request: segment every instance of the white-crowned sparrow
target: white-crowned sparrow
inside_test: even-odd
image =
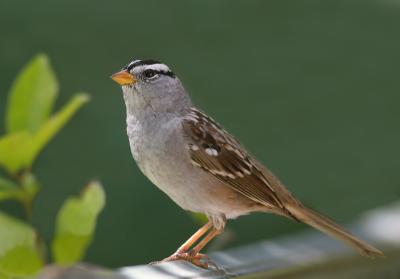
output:
[[[383,256],[382,252],[357,238],[326,217],[306,207],[294,197],[272,173],[247,152],[239,142],[212,119],[195,107],[180,81],[167,65],[154,60],[135,60],[113,75],[112,79],[122,86],[127,113],[127,130],[132,154],[142,172],[158,187],[180,206],[186,210],[203,213],[209,218],[209,222],[199,230],[172,255],[164,260],[173,260],[182,259],[187,260],[199,266],[206,267],[205,255],[198,253],[208,242],[222,231],[227,220],[253,212],[267,212],[285,216],[297,221],[303,222],[333,237],[343,241],[357,250],[361,255],[370,257]],[[204,235],[203,239],[193,246]]]

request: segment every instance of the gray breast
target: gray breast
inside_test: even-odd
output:
[[[150,180],[154,184],[165,193],[180,206],[187,210],[204,213],[210,216],[220,216],[235,217],[244,213],[243,206],[247,208],[248,199],[243,200],[242,196],[196,166],[192,165],[183,135],[181,118],[177,117],[166,121],[160,121],[148,122],[144,125],[139,121],[133,117],[127,117],[128,128],[127,128],[132,154],[141,170]]]
[[[182,207],[189,209],[188,201],[184,200],[191,194],[185,192],[191,191],[191,185],[187,185],[189,180],[195,183],[197,170],[193,171],[194,167],[190,164],[189,155],[186,150],[185,144],[182,133],[181,119],[178,117],[170,119],[167,121],[148,121],[144,124],[131,116],[127,117],[127,130],[132,154],[142,172],[159,188],[163,191]]]

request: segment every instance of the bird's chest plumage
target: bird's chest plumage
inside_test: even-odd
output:
[[[184,200],[190,196],[183,193],[191,190],[192,185],[188,185],[187,174],[193,172],[193,167],[189,162],[189,156],[185,149],[185,145],[184,140],[181,134],[181,120],[178,118],[174,118],[167,121],[151,121],[147,120],[143,122],[133,117],[128,116],[127,121],[127,130],[132,154],[142,172],[159,188],[169,196],[176,202],[183,207],[189,209],[188,201]]]
[[[128,115],[127,120],[127,132],[130,144],[132,155],[143,172],[147,175],[150,170],[149,165],[154,163],[161,164],[160,159],[164,158],[168,152],[167,141],[170,136],[163,133],[168,132],[168,124],[157,123],[157,121],[141,121],[134,117]]]
[[[222,184],[212,176],[206,173],[200,168],[193,165],[187,148],[187,143],[184,136],[181,118],[177,117],[167,121],[151,121],[147,120],[143,122],[129,115],[127,121],[127,130],[132,154],[140,169],[150,180],[154,184],[165,193],[180,206],[187,210],[204,213],[210,216],[220,216],[222,213],[226,215],[233,212],[233,215],[237,215],[231,203],[235,204],[239,195],[229,188]],[[244,211],[240,207],[240,212]]]

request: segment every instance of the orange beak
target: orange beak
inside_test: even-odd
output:
[[[127,85],[134,84],[136,81],[135,77],[127,71],[126,70],[122,70],[112,75],[111,78],[113,80],[119,84],[122,85]]]

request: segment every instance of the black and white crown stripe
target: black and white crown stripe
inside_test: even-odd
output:
[[[142,72],[146,70],[152,70],[158,74],[169,75],[167,76],[175,77],[175,75],[170,69],[168,66],[158,61],[150,59],[146,59],[148,60],[134,60],[128,64],[128,65],[123,68],[124,69],[130,72],[134,69],[136,70],[134,71]]]

